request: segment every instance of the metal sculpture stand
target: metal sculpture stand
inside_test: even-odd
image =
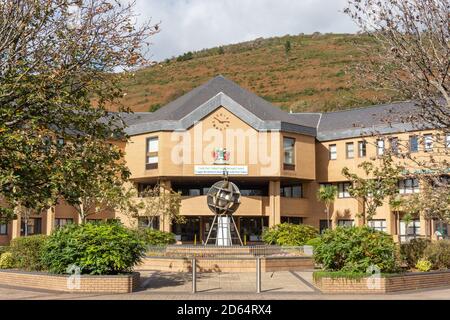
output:
[[[243,243],[239,233],[233,215],[227,216],[221,216],[215,215],[211,226],[209,230],[207,238],[204,245],[208,244],[210,240],[215,240],[215,246],[233,246],[233,240],[237,239],[239,245],[243,246]],[[215,239],[211,237],[213,229],[216,225],[217,235]],[[237,235],[237,237],[232,237],[231,226],[231,222]]]

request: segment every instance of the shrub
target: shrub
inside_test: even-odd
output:
[[[425,248],[432,242],[428,239],[424,239],[418,238],[416,239],[412,239],[409,243],[405,243],[400,245],[400,254],[403,261],[410,268],[414,268],[417,263],[424,255]]]
[[[43,251],[43,255],[42,259],[48,267],[49,271],[61,274],[67,272],[67,269],[74,265],[80,268],[82,274],[95,274],[99,275],[110,274],[117,274],[130,272],[135,265],[141,261],[145,251],[145,244],[135,232],[124,227],[120,222],[114,221],[115,222],[88,223],[77,225],[71,224],[54,231],[48,239]]]
[[[429,260],[423,259],[419,259],[419,260],[415,266],[418,270],[423,272],[427,272],[431,269],[433,265],[432,264]]]
[[[4,253],[9,251],[9,247],[5,246],[0,246],[0,255]]]
[[[45,269],[45,266],[42,262],[41,257],[43,248],[48,237],[44,235],[34,235],[32,236],[20,237],[12,240],[10,246],[10,251],[16,268],[31,271],[40,271]]]
[[[316,247],[320,244],[321,240],[321,239],[322,238],[319,237],[311,239],[306,242],[306,245],[309,245],[315,248]]]
[[[10,269],[15,267],[14,261],[11,252],[5,252],[0,255],[0,269]]]
[[[432,269],[450,269],[450,240],[441,240],[430,243],[424,251],[424,257],[431,262],[433,266]]]
[[[324,270],[334,271],[357,272],[366,272],[370,266],[377,266],[381,272],[393,272],[397,271],[396,247],[391,236],[383,232],[377,231],[372,228],[365,226],[360,227],[338,227],[333,230],[328,229],[322,234],[320,243],[315,248],[314,253],[314,257],[317,263],[322,263]]]
[[[312,239],[317,237],[319,233],[317,229],[311,226],[305,225],[298,225],[286,223],[282,223],[264,231],[262,237],[264,242],[268,244],[276,244],[282,246],[302,246],[308,241]]]
[[[145,242],[146,245],[161,246],[176,243],[175,236],[173,233],[166,232],[158,230],[150,229],[151,228],[147,228],[138,230],[139,237]]]

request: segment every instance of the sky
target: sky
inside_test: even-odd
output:
[[[250,40],[262,37],[282,36],[287,34],[294,35],[301,33],[310,34],[317,31],[323,33],[353,33],[357,31],[356,25],[342,11],[346,4],[347,0],[137,0],[136,11],[139,15],[139,20],[143,21],[151,19],[152,23],[160,22],[161,32],[151,38],[152,46],[150,50],[152,60],[159,61],[187,52]]]

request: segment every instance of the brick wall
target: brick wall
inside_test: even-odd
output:
[[[202,272],[255,272],[256,268],[256,260],[251,258],[217,258],[213,259],[197,258],[197,271]],[[311,257],[294,257],[290,258],[261,258],[261,269],[263,272],[286,271],[296,271],[309,270],[314,268],[314,263]],[[191,272],[192,268],[192,264],[191,259],[185,258],[151,257],[146,257],[140,265],[135,268],[135,270],[153,270],[175,272]]]
[[[0,270],[0,284],[11,285],[22,287],[68,292],[91,293],[128,293],[136,290],[139,286],[140,277],[139,273],[135,272],[129,275],[104,275],[100,276],[94,275],[81,275],[80,278],[79,288],[69,288],[68,283],[69,275],[59,275],[37,272],[29,272],[14,270]]]
[[[435,271],[437,272],[417,273],[410,273],[402,275],[398,275],[379,279],[380,288],[369,289],[368,285],[367,278],[356,279],[338,278],[330,278],[324,277],[313,281],[315,284],[323,293],[386,293],[411,290],[423,289],[450,286],[450,271]]]

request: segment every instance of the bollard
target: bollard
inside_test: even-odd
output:
[[[196,282],[196,258],[193,258],[192,261],[192,293],[196,293],[197,289]]]
[[[197,236],[198,235],[194,234],[194,246],[198,245],[197,244]]]
[[[244,234],[244,246],[248,245],[247,244],[246,238],[246,234]]]
[[[261,258],[258,256],[256,259],[256,293],[261,293]]]

